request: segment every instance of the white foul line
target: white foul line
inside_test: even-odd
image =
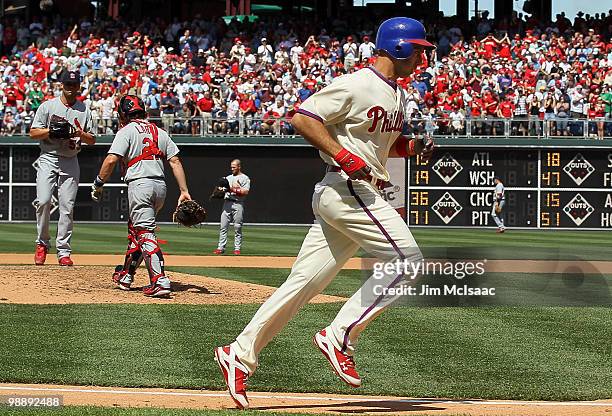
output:
[[[462,404],[474,406],[483,405],[518,405],[541,406],[606,406],[612,408],[612,402],[588,402],[584,401],[568,402],[517,401],[497,401],[463,400],[431,399],[427,398],[421,399],[398,399],[378,397],[369,397],[365,398],[360,396],[331,397],[309,396],[272,395],[254,394],[250,393],[249,398],[266,399],[276,399],[314,401],[367,402],[374,402],[385,401],[403,403],[436,404]],[[64,388],[27,387],[19,386],[15,387],[5,386],[0,386],[0,390],[34,391],[83,393],[108,394],[144,395],[165,396],[212,397],[224,398],[229,396],[225,393],[198,393],[155,391],[92,389]]]

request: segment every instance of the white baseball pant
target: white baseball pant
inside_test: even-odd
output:
[[[244,210],[244,203],[241,201],[226,200],[225,199],[223,206],[223,210],[221,214],[219,240],[218,245],[218,249],[224,251],[227,244],[227,237],[229,225],[233,220],[235,233],[234,246],[235,250],[241,250],[242,236],[242,229]]]
[[[491,216],[499,228],[504,228],[504,221],[495,211],[496,204],[499,204],[501,210],[503,211],[505,204],[505,200],[501,200],[501,201],[493,203],[492,211],[491,212]],[[500,214],[501,216],[501,211]]]
[[[170,289],[170,279],[165,275],[163,254],[159,246],[155,232],[156,224],[156,215],[162,208],[164,204],[167,190],[164,180],[151,178],[141,178],[128,182],[128,191],[129,215],[137,236],[137,240],[150,277],[151,284],[156,284]]]
[[[391,261],[399,258],[417,262],[422,260],[422,255],[406,224],[396,210],[389,205],[372,185],[364,181],[349,181],[344,173],[329,172],[315,187],[312,203],[316,221],[308,232],[288,278],[259,309],[232,346],[240,360],[252,374],[257,367],[259,353],[299,310],[305,304],[324,289],[360,247],[369,254],[383,261]],[[373,287],[394,287],[405,280],[403,274],[395,274],[377,278],[371,276],[363,285],[343,306],[333,321],[325,330],[335,347],[349,354],[353,353],[359,335],[381,312],[395,301],[398,297],[378,295]]]
[[[58,258],[69,256],[72,252],[70,243],[73,230],[73,209],[77,195],[80,173],[80,169],[77,157],[68,158],[47,153],[42,153],[34,163],[37,172],[36,181],[36,198],[33,204],[36,210],[37,230],[37,244],[44,244],[47,248],[50,247],[50,236],[49,231],[51,204],[53,193],[57,187],[59,217],[58,222],[56,244]]]

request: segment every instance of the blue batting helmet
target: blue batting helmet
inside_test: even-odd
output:
[[[405,17],[394,17],[383,22],[379,27],[376,39],[376,48],[385,51],[392,57],[396,59],[406,59],[410,57],[414,50],[414,44],[420,45],[429,48],[435,48],[435,46],[426,40],[426,34],[424,26],[418,21],[414,19]]]

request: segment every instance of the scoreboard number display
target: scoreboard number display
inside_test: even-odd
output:
[[[36,219],[36,212],[33,203],[36,198],[36,175],[35,162],[41,153],[38,146],[17,146],[13,147],[0,147],[0,221],[31,221]],[[75,220],[100,221],[125,221],[128,217],[127,186],[123,184],[120,171],[116,168],[111,176],[110,185],[106,186],[102,201],[95,203],[90,198],[90,186],[85,182],[94,177],[106,153],[95,149],[89,149],[79,154],[79,159],[81,171],[81,181],[79,185],[74,213]],[[51,220],[58,220],[58,201],[55,192],[51,202]]]
[[[410,159],[407,168],[408,185],[406,195],[407,216],[408,224],[412,226],[484,227],[496,225],[492,219],[494,178],[499,176],[504,183],[506,204],[502,215],[507,227],[536,228],[573,228],[596,229],[612,228],[612,149],[577,149],[573,150],[533,149],[495,149],[491,150],[455,148],[440,148],[429,162],[425,163],[418,157]]]

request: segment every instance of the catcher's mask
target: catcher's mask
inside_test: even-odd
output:
[[[133,95],[125,95],[120,99],[118,109],[118,113],[122,124],[126,124],[130,120],[138,118],[146,118],[146,112],[144,103],[140,97]]]

